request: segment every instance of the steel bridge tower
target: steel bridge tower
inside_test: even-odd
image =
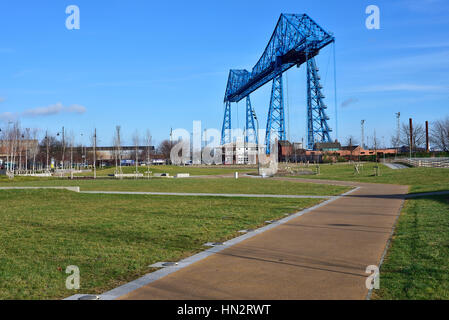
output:
[[[225,108],[221,140],[222,144],[231,143],[231,103],[240,101],[246,97],[246,133],[245,142],[249,141],[251,132],[255,132],[253,114],[249,95],[265,84],[273,81],[265,137],[266,153],[270,154],[270,142],[276,138],[280,140],[286,140],[286,131],[284,109],[282,74],[294,66],[307,65],[307,124],[308,136],[307,147],[311,150],[316,142],[331,142],[330,134],[331,130],[328,124],[329,118],[326,113],[327,107],[324,103],[324,97],[316,63],[314,57],[318,55],[321,49],[335,41],[333,35],[325,30],[306,14],[281,14],[268,44],[259,60],[250,71],[243,69],[230,69],[224,98]],[[253,140],[258,138],[256,133]]]
[[[245,138],[245,142],[247,143],[252,142],[258,145],[258,133],[255,126],[254,115],[251,103],[249,94],[246,98],[246,119]]]
[[[278,140],[286,140],[285,119],[284,110],[283,87],[283,83],[282,74],[273,79],[270,103],[268,116],[267,121],[266,133],[265,140],[266,150],[266,154],[271,154],[271,149],[270,145],[272,140],[274,141],[276,136]],[[273,133],[275,137],[270,136]]]
[[[325,97],[321,91],[323,87],[320,83],[320,77],[318,73],[319,70],[316,65],[315,59],[313,58],[307,60],[307,119],[308,141],[307,145],[309,149],[313,149],[315,142],[331,142],[330,134],[331,130],[327,122],[329,118],[326,113],[327,106],[324,102]]]
[[[227,101],[225,104],[224,118],[223,121],[221,139],[221,145],[223,145],[227,143],[231,143],[231,102]]]

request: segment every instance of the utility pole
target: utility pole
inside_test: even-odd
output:
[[[47,129],[45,138],[46,140],[46,169],[48,172],[49,164],[49,144],[48,135],[48,131]]]
[[[413,140],[413,123],[412,118],[409,118],[409,122],[410,136],[410,146],[409,150],[410,154],[410,161],[412,157]]]
[[[30,128],[26,128],[26,133],[27,131],[26,137],[25,156],[25,174],[27,174],[28,168],[28,152],[30,136],[29,131],[30,133]]]
[[[377,151],[377,140],[376,135],[376,131],[374,128],[374,141],[375,155],[375,159],[376,163],[378,162]]]
[[[258,175],[259,177],[260,175],[260,165],[259,156],[260,154],[259,150],[259,146],[257,143],[256,147],[257,153],[256,157],[257,157]],[[255,112],[254,108],[252,108],[252,111],[253,117],[256,121],[257,129],[257,135],[259,132],[259,124],[258,119]],[[257,142],[259,141],[257,138]]]
[[[96,141],[97,137],[96,132],[96,128],[94,129],[94,133],[93,150],[93,158],[94,174],[94,179],[96,179]]]
[[[117,150],[118,154],[119,170],[118,174],[120,174],[120,178],[122,178],[121,173],[122,175],[121,160],[121,141],[120,132],[121,128],[120,126],[116,126],[117,138]]]
[[[364,138],[364,128],[365,120],[361,120],[361,141],[362,149],[365,149]]]
[[[430,151],[429,134],[429,125],[428,121],[425,122],[426,130],[426,152],[429,153]]]
[[[62,170],[64,170],[65,151],[65,129],[63,125],[62,130]]]
[[[398,153],[400,145],[400,117],[401,113],[399,112],[396,113],[397,124],[397,128],[396,145],[395,144],[396,152],[396,158]]]
[[[72,131],[71,137],[70,154],[70,166],[71,178],[73,181],[73,148],[74,140],[73,133]]]

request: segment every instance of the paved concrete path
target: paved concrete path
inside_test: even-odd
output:
[[[128,293],[119,299],[361,299],[365,299],[368,291],[365,286],[367,275],[365,271],[368,265],[379,265],[408,188],[403,186],[288,178],[298,182],[308,182],[352,186],[360,186],[358,190],[347,196],[336,199],[301,216],[252,237]]]
[[[386,166],[390,168],[395,170],[398,169],[405,169],[410,168],[405,165],[396,163],[382,163]]]
[[[261,198],[292,198],[303,199],[307,198],[326,199],[331,199],[336,197],[334,196],[327,196],[305,195],[287,195],[265,194],[238,194],[216,193],[183,193],[161,192],[138,192],[114,191],[82,191],[79,193],[102,194],[114,194],[137,195],[158,195],[181,196],[195,196],[218,197],[238,197]]]

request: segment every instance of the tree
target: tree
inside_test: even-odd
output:
[[[132,138],[135,149],[135,159],[136,171],[136,175],[138,172],[138,164],[139,158],[138,156],[140,139],[138,131],[136,130]]]
[[[419,124],[417,124],[413,126],[413,134],[412,138],[413,142],[412,148],[414,149],[425,146],[426,139],[425,130],[423,126]],[[400,141],[402,145],[406,145],[410,147],[410,127],[408,123],[403,123],[401,129],[401,134]]]
[[[431,142],[439,149],[443,151],[449,151],[449,116],[444,119],[435,121],[433,124],[433,127],[431,131]]]
[[[145,141],[147,149],[146,151],[147,161],[146,161],[148,166],[150,163],[150,157],[151,149],[150,151],[152,140],[152,138],[150,130],[147,130],[146,132]]]
[[[115,160],[116,168],[115,173],[118,174],[122,174],[121,159],[121,135],[120,133],[121,127],[117,125],[116,127],[116,131],[114,139],[115,153]],[[117,167],[117,163],[118,165],[118,170]]]
[[[171,141],[167,140],[165,140],[161,142],[158,147],[158,152],[163,155],[166,160],[170,159],[170,156],[172,145]]]

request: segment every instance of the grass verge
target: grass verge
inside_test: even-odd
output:
[[[0,299],[60,299],[79,292],[65,289],[65,268],[71,264],[80,267],[81,293],[102,293],[151,271],[148,265],[160,261],[175,261],[205,249],[202,245],[210,241],[223,241],[238,235],[238,230],[262,226],[266,220],[276,219],[319,203],[318,199],[267,199],[200,197],[185,197],[79,194],[61,190],[9,190],[0,192],[0,222]]]
[[[316,175],[298,176],[298,178],[325,179],[334,180],[392,184],[403,185],[407,185],[411,186],[410,193],[430,192],[435,191],[449,190],[449,169],[439,168],[411,168],[396,170],[391,169],[381,164],[381,176],[374,176],[374,169],[375,163],[364,163],[360,174],[354,174],[354,165],[348,164],[320,165],[320,175]],[[315,167],[311,166],[312,170]]]
[[[438,196],[408,200],[399,219],[395,234],[386,258],[380,270],[380,289],[373,292],[373,299],[449,299],[449,197]]]

